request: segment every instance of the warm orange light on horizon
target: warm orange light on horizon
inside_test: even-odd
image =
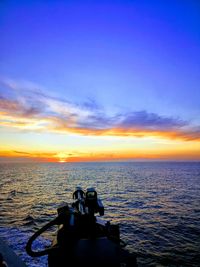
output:
[[[61,163],[70,162],[81,162],[104,161],[115,161],[146,160],[200,160],[200,151],[186,150],[185,149],[174,151],[176,150],[145,150],[141,150],[137,149],[132,151],[108,151],[102,152],[98,151],[91,153],[92,152],[83,153],[71,154],[64,152],[55,153],[55,152],[48,153],[36,152],[25,152],[5,151],[0,152],[1,162],[2,160],[9,161],[19,161],[44,162],[57,162]]]
[[[58,162],[61,163],[65,163],[67,161],[65,160],[60,159]]]

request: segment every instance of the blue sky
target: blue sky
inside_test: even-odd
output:
[[[58,101],[61,109],[70,109],[70,114],[75,116],[79,127],[102,128],[124,127],[131,122],[131,126],[145,132],[148,124],[148,129],[163,131],[165,126],[167,131],[176,127],[181,131],[181,136],[190,131],[198,137],[200,129],[200,3],[196,1],[182,1],[2,1],[0,5],[0,33],[2,37],[0,44],[0,91],[3,102],[1,109],[9,115],[9,119],[4,119],[1,127],[3,135],[12,133],[12,125],[4,122],[10,119],[11,113],[16,112],[16,106],[12,111],[11,103],[5,105],[6,100],[12,100],[21,105],[20,114],[25,116],[21,109],[25,109],[31,111],[40,109],[40,113],[55,114],[55,106],[58,113]],[[41,95],[54,100],[54,104],[45,103],[41,101]],[[44,104],[46,111],[41,111]],[[15,136],[21,134],[19,129]],[[31,131],[28,136],[34,135]],[[80,138],[84,137],[85,131]]]

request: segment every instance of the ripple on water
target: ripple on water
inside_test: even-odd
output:
[[[0,190],[0,235],[8,241],[14,249],[30,267],[46,267],[46,258],[38,259],[33,259],[27,256],[24,249],[27,240],[34,231],[56,216],[58,206],[72,201],[72,193],[77,185],[81,186],[85,189],[92,186],[96,188],[105,207],[105,214],[104,219],[120,224],[121,238],[127,242],[127,248],[138,254],[139,266],[187,266],[194,267],[199,266],[200,259],[199,255],[200,247],[200,211],[199,207],[200,199],[200,163],[139,163],[133,162],[125,163],[118,163],[90,163],[42,164],[0,164],[1,185]],[[38,248],[49,245],[52,235],[56,233],[54,229],[37,241]]]

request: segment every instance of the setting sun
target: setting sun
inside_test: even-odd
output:
[[[195,24],[198,20],[197,11],[192,4],[186,2],[189,19],[185,19],[184,3],[175,17],[168,8],[162,8],[162,3],[144,6],[135,2],[114,4],[98,3],[79,5],[62,1],[54,1],[48,5],[37,2],[22,4],[17,2],[9,3],[5,2],[5,8],[0,8],[3,21],[1,29],[2,40],[0,50],[3,54],[0,69],[0,160],[5,161],[28,161],[57,162],[129,160],[200,160],[200,98],[199,71],[199,42],[197,37],[199,29]]]

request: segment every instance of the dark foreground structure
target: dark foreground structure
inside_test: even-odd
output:
[[[4,240],[0,238],[0,251],[3,256],[3,257],[6,262],[8,266],[9,267],[27,267],[13,251]]]
[[[109,221],[105,222],[96,218],[95,213],[99,213],[100,217],[104,215],[104,208],[102,202],[97,196],[97,192],[92,188],[88,188],[85,193],[80,187],[77,187],[73,195],[74,202],[70,206],[67,205],[58,209],[58,216],[53,220],[48,223],[33,235],[28,241],[26,248],[28,254],[33,257],[39,257],[44,255],[48,255],[48,263],[49,267],[64,267],[68,266],[97,267],[118,267],[122,266],[127,267],[136,267],[137,263],[135,255],[130,253],[129,251],[125,249],[125,243],[120,238],[119,225],[112,225]],[[52,246],[42,251],[32,251],[32,245],[33,241],[46,230],[54,225],[58,225],[57,237],[52,242]]]

